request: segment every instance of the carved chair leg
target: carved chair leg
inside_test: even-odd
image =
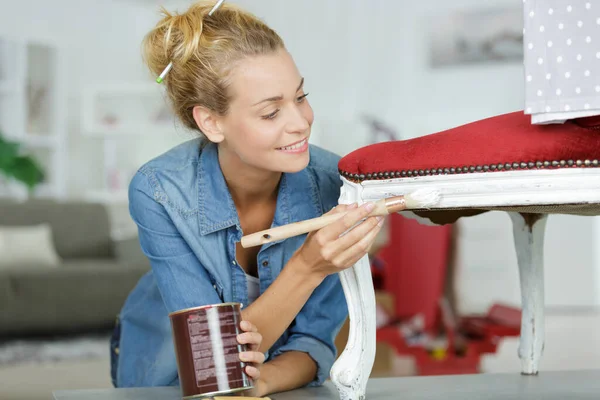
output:
[[[520,276],[522,307],[522,317],[520,343],[518,352],[522,367],[522,374],[529,375],[536,375],[539,370],[539,363],[543,353],[545,336],[544,327],[544,282],[543,259],[543,248],[545,229],[547,218],[547,214],[531,214],[509,213],[513,223],[513,232]]]
[[[331,378],[339,393],[341,400],[363,400],[365,396],[367,383],[374,363],[376,346],[376,313],[375,294],[371,274],[369,257],[366,255],[352,267],[339,274],[344,291],[349,313],[349,337],[345,349],[333,365],[331,372]],[[344,185],[340,199],[340,203],[346,203],[361,202],[358,192],[349,186]]]
[[[331,378],[339,393],[341,400],[363,400],[365,396],[367,383],[374,363],[376,347],[376,328],[375,295],[373,287],[368,256],[364,256],[356,265],[340,273],[348,305],[350,322],[349,327],[349,337],[346,347],[335,363],[331,371]]]

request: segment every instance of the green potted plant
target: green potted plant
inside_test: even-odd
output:
[[[0,131],[0,174],[5,176],[8,181],[13,180],[20,182],[26,186],[30,194],[36,186],[44,180],[44,171],[35,159],[29,155],[23,154],[20,150],[20,143],[6,139]]]

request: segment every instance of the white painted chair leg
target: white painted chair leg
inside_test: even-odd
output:
[[[341,400],[363,400],[365,396],[367,383],[371,373],[375,357],[376,341],[376,310],[375,297],[368,255],[366,255],[352,267],[340,273],[340,277],[348,307],[350,323],[349,328],[349,338],[344,350],[332,367],[330,375],[332,380],[338,391]],[[355,202],[362,203],[361,194],[362,186],[343,180],[344,182],[339,202],[347,204]]]
[[[529,375],[536,375],[539,370],[539,363],[543,353],[545,336],[544,325],[544,282],[543,259],[543,248],[545,229],[547,218],[547,214],[531,214],[509,213],[513,223],[513,233],[520,275],[522,306],[522,315],[520,344],[518,352],[522,367],[522,374]]]
[[[350,322],[348,342],[344,350],[333,366],[331,372],[331,378],[339,393],[341,400],[364,400],[366,392],[366,386],[374,363],[376,347],[376,312],[375,295],[373,287],[368,255],[366,255],[353,267],[341,272],[340,276],[348,305]]]

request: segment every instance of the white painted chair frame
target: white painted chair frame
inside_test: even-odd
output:
[[[600,204],[600,168],[570,168],[568,169],[539,170],[476,173],[379,180],[371,180],[355,183],[341,177],[343,183],[339,204],[360,203],[409,193],[421,188],[438,189],[442,199],[435,209],[497,208],[502,207],[579,204],[583,203]],[[348,305],[350,322],[349,338],[346,347],[331,370],[331,378],[339,393],[341,400],[361,400],[365,398],[366,385],[374,363],[376,344],[375,296],[368,257],[364,256],[355,266],[339,273]],[[519,354],[522,374],[537,375],[544,346],[544,290],[543,245],[547,214],[524,214],[508,210],[513,224],[513,233],[520,275],[522,314]],[[427,219],[422,218],[411,212],[402,212],[405,216],[418,219],[420,223],[433,224]]]

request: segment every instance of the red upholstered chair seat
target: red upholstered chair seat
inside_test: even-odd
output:
[[[569,121],[563,124],[531,125],[530,117],[520,112],[514,112],[485,119],[437,133],[408,140],[379,143],[360,148],[341,159],[338,166],[341,175],[347,179],[356,182],[366,180],[449,174],[462,174],[476,172],[498,172],[513,170],[599,167],[600,157],[600,117],[592,117]]]

